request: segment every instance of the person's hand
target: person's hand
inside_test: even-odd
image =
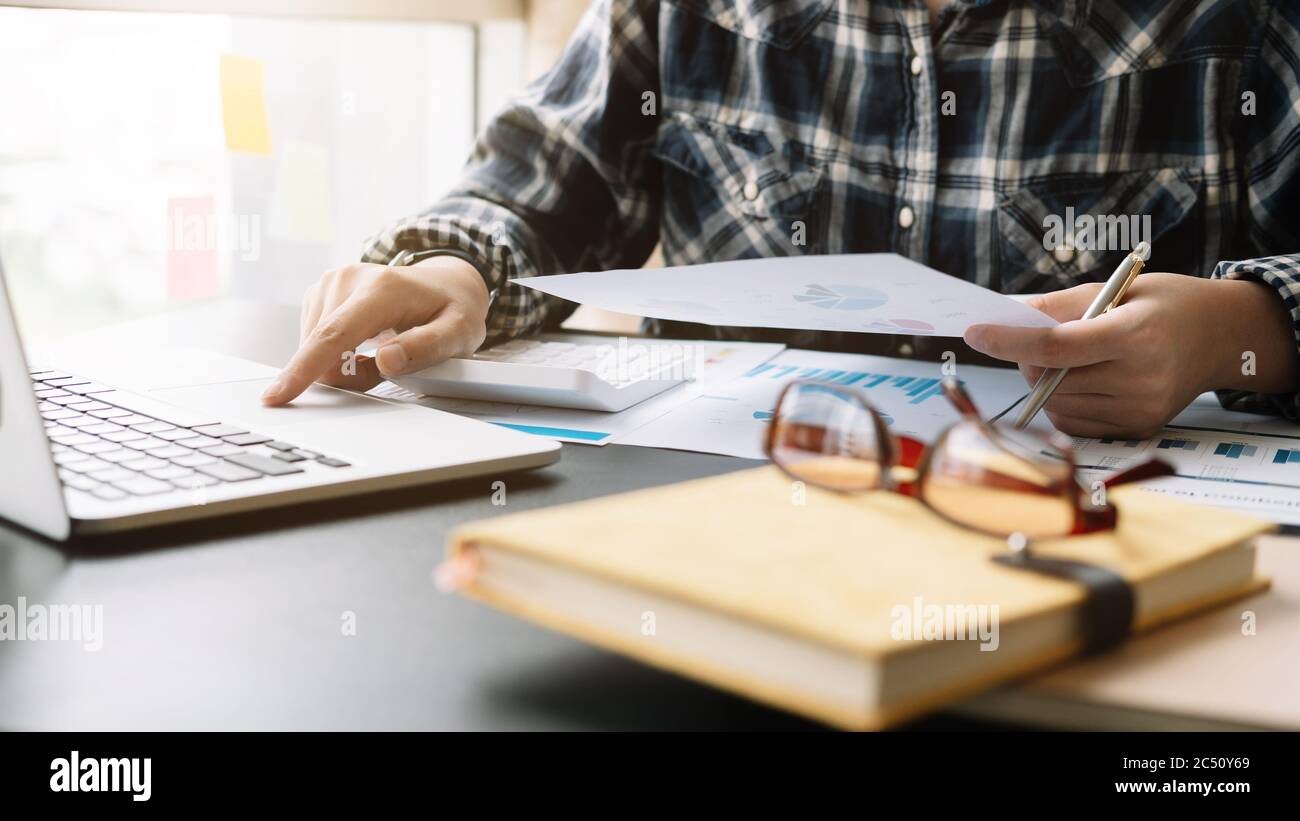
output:
[[[1294,391],[1300,374],[1300,363],[1290,317],[1276,293],[1269,287],[1250,281],[1205,279],[1168,273],[1143,273],[1136,278],[1123,304],[1092,320],[1079,320],[1102,286],[1089,284],[1037,297],[1030,304],[1063,323],[1051,329],[977,325],[966,330],[965,342],[979,352],[1017,363],[1029,384],[1034,384],[1045,368],[1072,368],[1043,409],[1057,429],[1071,435],[1144,438],[1156,432],[1194,398],[1207,390],[1232,388],[1264,392]],[[1243,368],[1244,354],[1255,367]]]
[[[473,353],[485,339],[489,294],[482,277],[472,265],[452,256],[439,256],[406,268],[369,264],[350,265],[328,272],[305,293],[301,312],[300,348],[262,397],[264,404],[279,405],[291,401],[317,380],[327,384],[361,390],[370,388],[385,378],[425,368],[449,358]],[[373,359],[354,354],[357,345],[391,330],[397,334],[385,340]]]

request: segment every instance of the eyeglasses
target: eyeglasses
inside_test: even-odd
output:
[[[1079,481],[1068,441],[1061,436],[1041,436],[1033,432],[993,426],[982,419],[968,394],[955,379],[944,380],[943,391],[961,416],[928,447],[916,439],[891,433],[885,417],[857,392],[822,382],[799,380],[787,385],[780,396],[765,441],[767,456],[788,475],[805,483],[838,492],[894,491],[919,500],[939,516],[963,527],[998,537],[1020,536],[1029,540],[1095,532],[1115,528],[1119,516],[1114,505],[1093,498]],[[1103,483],[1106,488],[1174,473],[1172,466],[1161,460],[1149,460],[1113,476]]]

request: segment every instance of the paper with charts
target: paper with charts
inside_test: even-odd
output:
[[[886,418],[893,430],[931,442],[940,431],[958,420],[958,415],[942,391],[943,363],[898,359],[868,355],[789,349],[726,383],[714,383],[707,391],[632,432],[615,438],[615,443],[716,453],[752,459],[765,458],[762,447],[765,431],[782,388],[792,379],[806,379],[837,385],[863,394]],[[959,365],[955,375],[962,380],[981,412],[989,417],[1007,407],[1027,390],[1023,379],[1017,370]],[[1051,431],[1045,415],[1039,415],[1034,428]]]
[[[698,395],[632,431],[613,438],[615,444],[681,449],[757,459],[764,458],[761,444],[780,390],[793,378],[813,379],[859,391],[886,416],[894,430],[929,441],[958,418],[941,391],[942,364],[862,355],[790,349],[727,382],[714,382]],[[1143,487],[1192,502],[1233,509],[1286,525],[1300,525],[1300,426],[1285,419],[1223,410],[1213,394],[1203,394],[1157,436],[1140,440],[1076,437],[1071,441],[1084,486],[1147,458],[1156,456],[1172,463],[1177,475],[1144,483]],[[1017,370],[958,365],[955,372],[986,417],[997,413],[1028,390]],[[1045,414],[1039,414],[1032,427],[1040,431],[1052,430]]]
[[[1146,483],[1144,487],[1192,502],[1228,508],[1287,525],[1300,525],[1300,426],[1283,418],[1224,410],[1213,394],[1201,395],[1152,439],[1074,438],[1077,463],[1085,477],[1107,475],[1145,458],[1158,457],[1174,465],[1177,475]]]
[[[969,325],[985,323],[1034,327],[1053,327],[1056,321],[1019,301],[892,254],[859,254],[765,258],[656,269],[621,270],[524,278],[511,281],[563,299],[623,313],[718,326],[758,327],[959,337]]]

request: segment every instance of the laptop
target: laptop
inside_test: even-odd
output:
[[[545,466],[559,460],[559,442],[442,412],[316,384],[286,408],[264,408],[258,398],[278,371],[265,365],[194,349],[109,350],[64,345],[57,362],[27,362],[0,268],[0,516],[57,541],[76,533],[110,532],[399,487]]]

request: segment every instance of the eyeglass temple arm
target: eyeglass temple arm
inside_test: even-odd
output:
[[[1112,529],[1117,525],[1118,513],[1115,505],[1107,503],[1097,506],[1082,505],[1077,508],[1076,519],[1073,534],[1083,534]],[[1175,471],[1172,465],[1160,459],[1153,459],[1114,475],[1102,483],[1107,488],[1128,484],[1162,476],[1174,475]]]
[[[979,413],[972,399],[960,381],[951,377],[943,379],[942,386],[945,395],[960,414],[965,418],[980,419]]]

